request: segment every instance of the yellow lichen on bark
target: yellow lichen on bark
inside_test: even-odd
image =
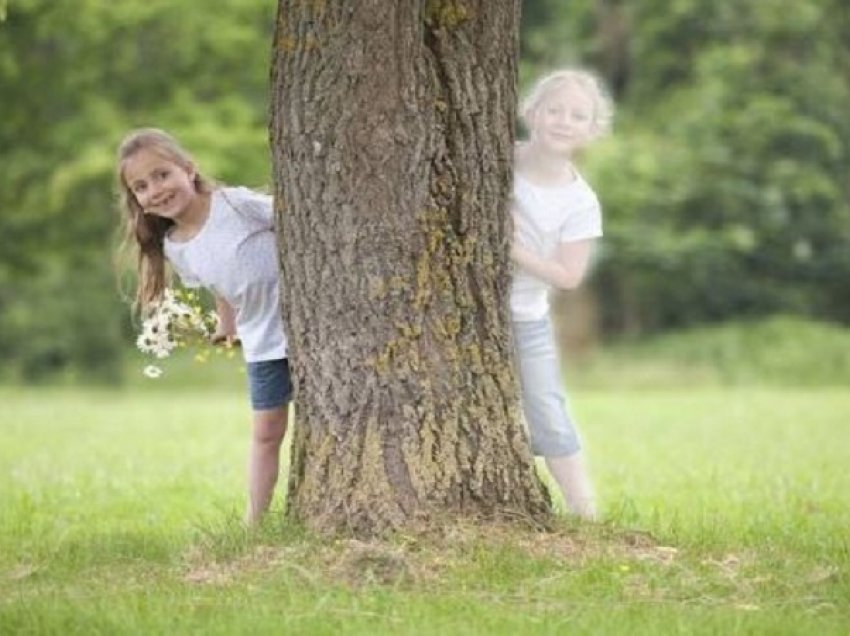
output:
[[[425,19],[426,23],[438,27],[452,28],[472,18],[472,10],[462,3],[457,0],[428,0],[425,9]]]

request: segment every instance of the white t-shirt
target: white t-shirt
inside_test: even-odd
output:
[[[235,309],[237,333],[242,342],[243,356],[248,363],[287,357],[287,348],[280,308],[278,255],[273,223],[272,198],[243,187],[218,189],[211,195],[209,216],[200,231],[187,242],[172,241],[166,236],[164,243],[165,256],[185,286],[206,288],[227,301]]]
[[[515,233],[521,243],[543,258],[551,258],[559,244],[602,236],[602,216],[598,198],[584,179],[577,174],[575,181],[562,186],[541,186],[533,184],[516,173],[513,191],[513,201]],[[513,321],[531,321],[543,319],[549,311],[549,285],[517,266],[514,273],[510,301]]]

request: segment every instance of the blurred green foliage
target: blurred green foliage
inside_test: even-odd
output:
[[[210,0],[174,3],[161,0],[13,0],[0,30],[0,92],[3,96],[3,115],[0,119],[0,345],[0,378],[30,381],[59,374],[81,375],[109,382],[120,377],[122,351],[130,341],[129,308],[120,298],[112,267],[118,222],[113,181],[115,149],[126,131],[137,126],[158,126],[173,131],[199,159],[203,170],[225,181],[260,186],[269,182],[267,134],[267,83],[275,5],[264,0]]]
[[[606,210],[606,238],[595,281],[608,330],[640,333],[737,317],[790,313],[850,323],[850,119],[845,115],[850,104],[850,16],[841,0],[804,0],[791,4],[777,0],[714,3],[706,0],[573,0],[566,9],[556,0],[527,1],[522,76],[525,84],[539,73],[562,64],[578,64],[597,70],[610,87],[619,106],[614,137],[588,153],[586,168]]]
[[[611,86],[619,107],[615,135],[587,155],[586,172],[597,188],[606,211],[606,238],[594,281],[608,332],[642,333],[734,317],[785,312],[850,322],[850,186],[847,172],[850,137],[850,44],[842,36],[850,31],[843,0],[762,1],[713,3],[706,0],[526,0],[523,4],[521,83],[556,65],[578,63],[597,69]],[[263,186],[269,179],[267,118],[269,61],[276,3],[265,0],[122,0],[12,0],[0,32],[0,379],[37,380],[60,375],[112,381],[120,378],[121,355],[132,340],[128,306],[121,301],[111,268],[117,223],[113,187],[114,151],[121,137],[132,127],[153,125],[172,130],[199,159],[203,170],[226,182]]]

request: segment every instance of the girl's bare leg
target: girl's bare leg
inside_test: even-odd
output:
[[[245,520],[250,524],[256,523],[269,508],[278,478],[280,461],[280,450],[286,431],[288,407],[284,406],[273,409],[254,411],[252,436],[248,464],[248,481],[249,497]]]
[[[571,512],[585,519],[591,520],[596,519],[597,515],[594,490],[586,469],[582,453],[578,452],[572,455],[559,457],[546,457],[545,461],[549,470],[562,492],[566,503]]]

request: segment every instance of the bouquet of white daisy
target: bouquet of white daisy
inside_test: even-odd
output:
[[[208,358],[211,346],[210,338],[216,331],[218,324],[218,317],[214,311],[204,311],[195,292],[166,288],[160,301],[149,308],[136,341],[137,348],[143,353],[152,355],[159,359],[167,358],[175,349],[182,348],[197,347],[196,360],[203,362]],[[147,365],[142,372],[149,377],[158,378],[164,371],[157,365]]]

